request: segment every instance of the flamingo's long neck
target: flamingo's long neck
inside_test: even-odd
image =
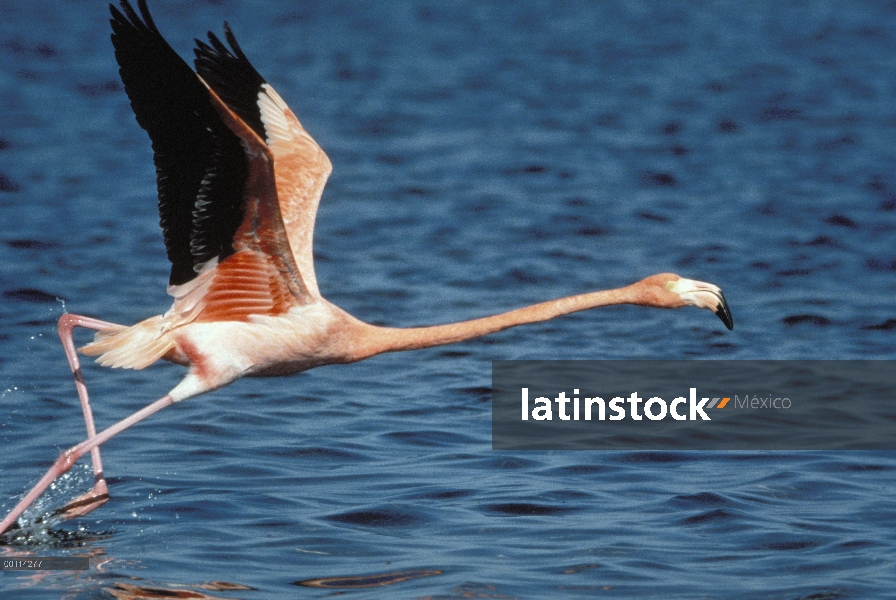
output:
[[[501,331],[510,327],[549,320],[559,316],[598,307],[622,304],[642,304],[646,303],[637,284],[623,288],[582,294],[545,302],[487,317],[455,323],[434,326],[410,328],[375,328],[365,353],[368,356],[388,352],[420,349],[454,343]]]

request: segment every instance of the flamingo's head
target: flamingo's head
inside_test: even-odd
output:
[[[635,285],[642,288],[639,292],[639,299],[636,303],[665,308],[674,308],[686,306],[693,306],[710,310],[719,317],[729,330],[733,329],[733,322],[730,310],[721,289],[713,284],[684,278],[672,273],[663,273],[646,278]]]
[[[733,321],[729,307],[722,291],[718,286],[708,283],[679,277],[677,280],[670,280],[665,285],[666,289],[678,295],[685,304],[710,310],[718,316],[729,330],[733,330]]]

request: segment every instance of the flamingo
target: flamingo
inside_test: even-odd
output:
[[[352,363],[383,353],[419,349],[453,343],[597,307],[626,304],[663,308],[693,306],[714,312],[729,330],[733,328],[732,316],[720,287],[663,272],[621,288],[580,294],[463,322],[425,327],[399,328],[375,326],[358,319],[321,297],[314,271],[312,237],[317,207],[332,164],[271,85],[262,78],[243,53],[227,23],[223,26],[227,45],[209,31],[207,43],[196,40],[195,73],[161,36],[144,0],[138,0],[139,15],[126,0],[121,0],[121,10],[110,4],[113,47],[124,86],[139,125],[148,132],[154,151],[161,227],[171,268],[167,291],[174,299],[170,310],[129,327],[67,312],[58,321],[58,332],[74,378],[86,425],[87,439],[65,451],[0,524],[0,534],[5,533],[36,498],[83,455],[91,453],[94,488],[56,512],[62,519],[83,516],[110,500],[98,447],[115,435],[169,405],[220,388],[244,376],[287,376],[322,365]],[[96,330],[94,341],[79,349],[105,366],[140,370],[162,359],[188,367],[185,377],[164,396],[97,434],[72,334],[74,327]]]

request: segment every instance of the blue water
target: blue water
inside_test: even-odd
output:
[[[0,548],[0,554],[95,556],[90,572],[0,573],[0,590],[24,599],[140,597],[139,587],[198,591],[207,582],[228,581],[254,590],[203,592],[225,598],[353,597],[358,598],[896,598],[896,454],[884,452],[721,453],[497,452],[490,450],[491,359],[896,359],[896,6],[881,2],[564,2],[406,1],[293,3],[243,0],[155,1],[150,4],[161,31],[186,56],[194,38],[229,21],[248,56],[291,106],[336,166],[320,206],[315,245],[319,286],[328,299],[370,323],[420,325],[476,317],[559,296],[626,284],[668,270],[723,286],[735,319],[733,333],[705,310],[661,311],[632,307],[597,310],[449,347],[318,369],[292,378],[244,381],[165,410],[106,444],[102,450],[114,500],[83,519],[33,528],[27,541]],[[4,513],[63,449],[84,438],[83,420],[54,327],[63,310],[128,324],[168,309],[167,264],[158,227],[151,150],[118,82],[104,1],[10,0],[0,4],[0,441],[0,508]],[[89,364],[84,368],[100,427],[110,424],[167,392],[184,372],[163,364],[143,371],[112,371]],[[319,589],[291,585],[302,579],[417,571],[440,572],[379,587]],[[90,488],[89,468],[78,465],[38,508],[46,512]]]

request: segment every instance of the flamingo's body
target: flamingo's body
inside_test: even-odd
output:
[[[75,378],[87,425],[88,439],[63,453],[41,481],[0,524],[0,533],[5,532],[36,497],[83,454],[91,451],[96,479],[95,490],[62,509],[64,516],[84,515],[109,499],[99,454],[99,445],[137,421],[173,403],[221,387],[241,377],[288,375],[326,364],[354,362],[384,352],[415,349],[451,343],[590,308],[624,303],[665,308],[696,306],[714,311],[730,330],[733,321],[719,287],[666,274],[654,275],[624,288],[588,293],[543,303],[489,317],[440,326],[403,329],[379,327],[362,322],[324,299],[319,292],[313,266],[312,237],[318,203],[331,168],[330,162],[276,92],[251,66],[225,23],[226,46],[209,32],[210,45],[197,41],[196,73],[176,54],[156,29],[144,0],[138,0],[139,16],[125,0],[121,0],[122,12],[112,8],[113,43],[123,82],[139,124],[148,132],[153,143],[158,180],[161,223],[172,268],[168,289],[174,300],[170,311],[128,327],[66,313],[60,320],[59,330]],[[188,374],[167,396],[97,434],[70,332],[75,325],[99,330],[94,341],[81,349],[84,354],[97,355],[102,365],[141,369],[162,358],[189,367]]]

